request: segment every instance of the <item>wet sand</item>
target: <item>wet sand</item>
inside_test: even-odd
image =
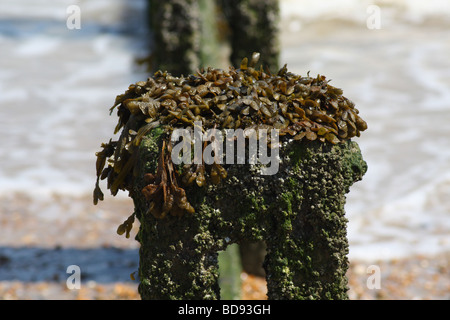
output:
[[[55,196],[47,198],[33,199],[25,195],[18,194],[0,198],[0,209],[2,213],[0,220],[1,235],[0,242],[0,299],[140,299],[137,291],[138,281],[131,279],[130,274],[136,272],[138,267],[138,244],[133,238],[137,232],[138,222],[133,228],[130,239],[117,235],[115,231],[118,225],[124,221],[133,210],[131,200],[122,198],[110,198],[96,206],[92,205],[90,196],[70,197]],[[348,273],[350,299],[450,299],[450,253],[434,256],[415,255],[407,258],[379,261],[351,261]],[[266,299],[265,279],[241,273],[243,299]],[[81,289],[67,289],[66,280],[72,274],[66,272],[67,267],[72,264],[81,266]],[[372,274],[368,268],[373,265],[378,266],[380,273],[379,289],[368,287],[367,282]],[[369,286],[376,283],[369,280]]]

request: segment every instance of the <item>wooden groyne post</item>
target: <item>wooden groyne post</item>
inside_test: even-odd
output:
[[[121,132],[117,141],[110,140],[97,155],[97,181],[94,193],[94,202],[104,199],[98,182],[104,178],[113,196],[120,190],[127,190],[135,205],[134,211],[117,230],[128,235],[136,217],[141,225],[135,240],[140,242],[139,291],[143,299],[220,299],[218,253],[234,243],[264,241],[268,247],[264,263],[269,299],[347,299],[347,277],[348,260],[347,221],[344,208],[345,197],[353,183],[361,179],[368,168],[355,141],[351,141],[368,127],[352,102],[342,95],[342,90],[331,86],[324,76],[311,77],[290,73],[285,65],[276,75],[257,67],[259,55],[255,53],[249,62],[245,57],[238,70],[232,67],[227,71],[210,68],[185,77],[176,77],[160,70],[147,80],[131,85],[125,93],[117,97],[111,112],[116,108],[119,119],[115,132]],[[234,145],[224,153],[219,152],[221,142]],[[227,130],[243,133],[243,141],[237,135],[229,138]],[[180,138],[180,132],[189,134]]]
[[[136,206],[135,211],[141,223],[140,231],[136,238],[141,244],[139,273],[141,281],[139,291],[143,299],[220,299],[218,256],[218,252],[225,249],[229,244],[264,240],[267,246],[267,253],[264,263],[269,299],[347,299],[347,275],[348,261],[347,221],[344,209],[345,195],[355,181],[360,180],[367,168],[356,143],[348,141],[338,145],[331,145],[318,142],[300,143],[281,150],[282,161],[278,174],[263,177],[247,166],[235,166],[228,168],[228,178],[218,185],[201,188],[194,186],[186,191],[191,204],[196,210],[195,214],[159,219],[148,213],[148,205],[144,196],[137,191],[144,187],[144,181],[136,185],[134,200]],[[150,168],[154,168],[161,136],[151,134],[141,143],[139,171],[142,175]]]

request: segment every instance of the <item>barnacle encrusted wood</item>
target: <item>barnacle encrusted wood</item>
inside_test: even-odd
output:
[[[214,183],[218,183],[228,175],[221,164],[185,166],[181,173],[171,162],[169,137],[174,128],[193,127],[195,121],[200,121],[204,129],[214,128],[223,129],[273,128],[279,130],[280,137],[296,142],[317,140],[324,143],[337,144],[358,135],[367,128],[366,122],[358,115],[358,111],[350,100],[344,97],[341,89],[331,86],[325,76],[319,75],[315,77],[297,75],[288,71],[286,65],[275,74],[256,66],[260,55],[256,52],[250,60],[244,58],[238,70],[230,66],[228,71],[217,69],[198,70],[194,75],[175,77],[166,72],[158,71],[146,81],[141,81],[131,85],[125,93],[118,96],[111,110],[111,114],[117,107],[118,122],[114,134],[123,129],[118,140],[102,144],[103,150],[97,153],[97,161],[96,166],[97,180],[94,192],[94,204],[103,199],[103,194],[99,186],[99,179],[107,179],[107,187],[115,196],[119,189],[131,191],[131,185],[133,180],[138,147],[143,137],[154,129],[162,129],[166,136],[160,155],[157,172],[149,172],[145,178],[148,184],[142,191],[149,203],[149,211],[156,217],[161,218],[169,214],[179,216],[187,212],[193,213],[194,209],[187,200],[184,190],[180,186],[195,182],[199,186],[205,186],[205,171]],[[119,229],[119,233],[129,232],[133,218],[129,217]]]

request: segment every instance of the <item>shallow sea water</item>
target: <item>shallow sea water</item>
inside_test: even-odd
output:
[[[282,61],[287,62],[290,70],[299,73],[310,71],[313,75],[320,73],[332,79],[331,84],[344,89],[344,95],[354,101],[362,116],[368,123],[369,129],[356,139],[369,168],[362,181],[356,183],[347,197],[346,210],[349,222],[350,257],[360,259],[386,259],[404,257],[413,253],[432,254],[450,249],[450,129],[448,125],[450,118],[450,37],[449,32],[450,20],[434,12],[427,15],[425,10],[419,15],[420,5],[412,3],[408,11],[395,6],[385,8],[381,6],[381,29],[368,29],[366,23],[367,13],[353,6],[353,18],[333,17],[323,14],[319,19],[312,21],[291,11],[284,24]],[[443,12],[449,8],[443,5]]]

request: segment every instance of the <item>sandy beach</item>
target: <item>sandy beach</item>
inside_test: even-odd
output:
[[[349,281],[349,299],[355,300],[450,300],[450,283],[448,275],[450,270],[447,256],[429,257],[418,256],[407,259],[378,262],[383,275],[380,289],[367,289],[366,263],[352,262],[348,273]],[[83,282],[80,290],[72,290],[68,289],[65,282],[51,281],[26,282],[20,281],[0,281],[0,298],[6,300],[27,299],[42,300],[135,300],[140,299],[137,289],[138,284],[134,281],[127,281],[108,283],[101,283],[94,280]],[[266,292],[265,279],[242,273],[242,300],[267,300]],[[0,260],[5,258],[1,256]]]
[[[0,224],[4,241],[0,247],[0,299],[101,299],[140,299],[137,289],[138,280],[131,280],[130,274],[136,272],[138,267],[138,243],[133,239],[138,229],[138,223],[135,224],[129,239],[115,233],[117,226],[127,218],[133,207],[129,199],[110,199],[93,207],[90,197],[53,197],[43,201],[33,200],[23,194],[0,199],[2,214]],[[441,254],[434,256],[416,255],[403,259],[364,261],[351,261],[348,273],[350,299],[450,299],[450,254]],[[266,299],[265,279],[242,272],[241,276],[242,284],[242,298],[246,300],[257,300]],[[81,270],[81,289],[68,289],[66,282],[71,273],[66,273],[69,265],[79,265]],[[378,266],[380,271],[379,289],[366,285],[372,273],[369,266]],[[55,215],[49,215],[54,211]]]

